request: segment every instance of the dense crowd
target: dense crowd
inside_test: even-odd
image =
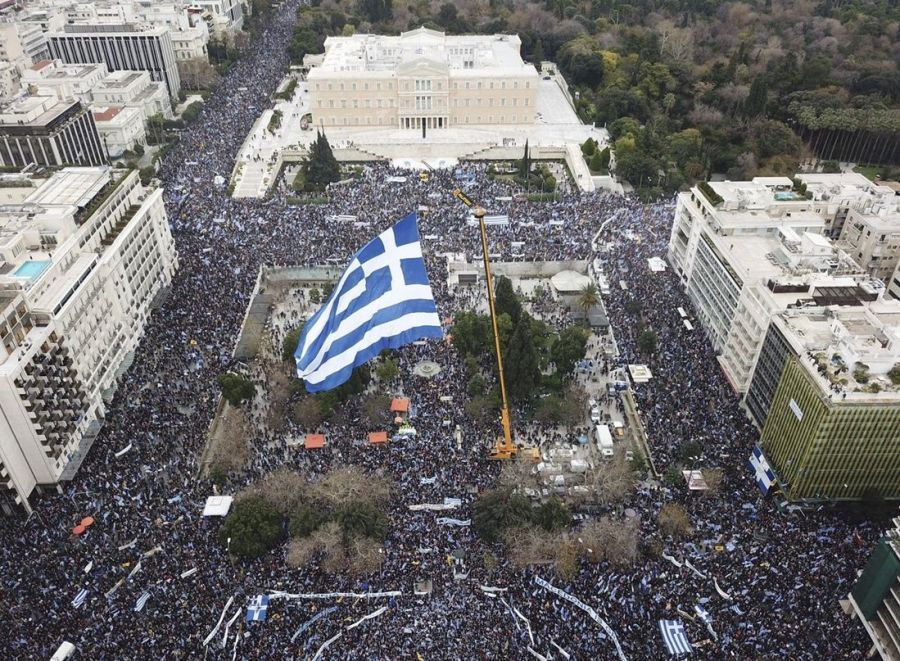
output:
[[[328,444],[319,452],[287,448],[288,427],[280,432],[259,430],[246,471],[226,487],[232,492],[285,464],[311,477],[345,463],[384,473],[396,483],[383,569],[365,580],[329,575],[314,565],[289,570],[281,549],[249,562],[230,558],[216,536],[222,521],[199,516],[212,484],[199,476],[198,459],[218,397],[215,376],[233,367],[232,348],[261,265],[343,263],[362,243],[413,209],[421,208],[420,229],[442,320],[473,301],[446,286],[446,252],[479,258],[479,235],[467,224],[468,212],[450,193],[456,185],[453,171],[433,172],[428,182],[380,163],[367,165],[358,179],[334,188],[326,206],[291,206],[280,193],[265,200],[233,200],[212,181],[217,174],[228,179],[238,148],[284,71],[296,3],[277,9],[158,170],[181,263],[166,302],[152,317],[134,361],[107,412],[105,425],[74,482],[63,485],[64,493],[35,496],[33,517],[0,519],[0,655],[7,659],[48,658],[63,639],[74,642],[86,658],[310,658],[322,643],[343,630],[323,658],[374,659],[528,658],[529,647],[547,658],[562,658],[559,647],[575,658],[614,658],[615,648],[603,630],[583,613],[533,583],[534,575],[549,580],[594,607],[616,634],[628,659],[666,658],[657,620],[682,619],[700,658],[862,658],[868,646],[862,627],[842,614],[837,601],[844,597],[878,533],[876,525],[828,511],[784,515],[757,492],[745,462],[756,436],[726,384],[709,344],[685,329],[676,310],[691,307],[672,273],[650,273],[646,258],[665,254],[672,203],[645,205],[629,197],[568,192],[555,202],[514,202],[510,183],[491,180],[480,165],[464,165],[476,178],[465,190],[494,214],[509,214],[509,225],[491,227],[491,250],[505,260],[601,259],[614,286],[605,299],[620,352],[614,368],[636,360],[636,332],[642,322],[659,334],[659,350],[650,363],[654,378],[635,392],[658,469],[665,469],[684,439],[701,443],[706,464],[725,468],[724,486],[718,498],[696,498],[684,489],[645,484],[625,503],[640,516],[644,541],[657,540],[672,558],[689,559],[697,573],[646,550],[633,568],[586,564],[567,586],[545,566],[518,572],[467,527],[440,525],[434,512],[408,510],[408,505],[461,499],[452,516],[467,520],[477,492],[495,482],[499,466],[483,459],[487,428],[466,419],[464,365],[446,341],[409,346],[399,352],[402,390],[413,399],[418,436],[377,449],[359,442],[366,432],[354,403],[327,428]],[[231,596],[239,607],[263,591],[322,592],[366,590],[401,590],[403,595],[389,601],[272,601],[266,623],[235,624],[225,650],[220,635],[201,647]],[[686,506],[696,532],[688,543],[663,538],[654,521],[661,505],[674,500]],[[717,640],[677,612],[691,613],[698,602],[711,613]],[[339,607],[292,641],[296,629],[327,605]],[[411,367],[426,358],[442,368],[432,379],[414,375]],[[344,627],[382,604],[390,608],[377,618],[347,631]],[[447,556],[462,555],[467,579],[455,580]],[[97,522],[77,539],[71,527],[87,514]],[[432,580],[431,596],[412,596],[416,581]],[[491,550],[501,559],[497,569],[487,569],[481,559]],[[459,447],[445,420],[460,425],[463,441]],[[505,589],[501,597],[488,597],[479,585]],[[84,605],[75,609],[71,601],[82,590],[88,591]],[[145,592],[151,596],[140,613],[133,606]],[[340,214],[356,216],[357,224],[333,219]],[[854,532],[867,544],[854,545]]]

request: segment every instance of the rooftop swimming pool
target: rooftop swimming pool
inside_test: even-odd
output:
[[[50,260],[29,260],[20,265],[13,274],[14,277],[33,279],[37,278],[42,273],[51,265],[52,261]]]
[[[803,198],[794,192],[788,191],[782,191],[778,192],[775,192],[774,195],[775,200],[780,201],[791,201],[798,200]]]

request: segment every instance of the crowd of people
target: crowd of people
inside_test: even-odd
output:
[[[565,658],[615,658],[617,647],[593,618],[533,582],[540,576],[593,607],[608,624],[628,659],[667,658],[657,625],[659,619],[681,619],[700,658],[862,659],[869,645],[863,628],[843,614],[839,606],[879,533],[878,525],[829,510],[785,515],[759,494],[745,463],[756,436],[724,379],[709,343],[684,328],[676,308],[691,306],[673,274],[650,272],[646,258],[665,255],[672,202],[645,205],[630,197],[569,191],[554,202],[516,202],[510,182],[491,180],[483,166],[466,163],[468,195],[511,222],[491,227],[491,250],[503,260],[602,260],[611,282],[627,282],[604,297],[620,353],[611,368],[637,361],[637,328],[648,325],[660,336],[651,381],[634,388],[657,468],[664,471],[685,439],[701,444],[705,465],[723,467],[724,483],[717,497],[697,497],[684,489],[644,483],[625,503],[641,520],[642,554],[633,568],[588,563],[565,585],[545,565],[519,572],[505,560],[502,548],[482,542],[470,527],[438,523],[439,513],[408,506],[460,499],[450,517],[469,520],[477,493],[495,483],[500,466],[484,460],[484,439],[498,430],[465,417],[465,365],[451,343],[437,340],[399,351],[400,389],[414,401],[416,436],[378,448],[356,442],[367,431],[354,401],[326,430],[328,442],[320,452],[286,447],[286,433],[257,433],[247,468],[224,487],[232,494],[285,464],[312,479],[335,466],[352,464],[389,476],[395,485],[382,570],[364,578],[329,574],[316,565],[288,569],[282,547],[255,561],[232,559],[217,538],[222,519],[200,517],[213,486],[199,472],[199,459],[218,400],[217,375],[235,367],[231,354],[259,269],[263,265],[343,264],[365,241],[414,209],[420,209],[420,229],[440,315],[445,320],[473,300],[447,288],[446,253],[479,258],[481,238],[468,223],[469,211],[451,195],[457,184],[453,171],[434,171],[427,181],[382,164],[368,164],[353,182],[333,187],[327,205],[293,206],[280,193],[261,200],[232,200],[213,177],[228,179],[240,144],[284,73],[296,2],[285,2],[268,20],[158,169],[181,262],[166,302],[149,320],[145,337],[107,412],[105,426],[75,479],[56,492],[33,497],[33,516],[0,519],[0,651],[6,659],[48,658],[63,640],[72,641],[86,658],[306,658],[339,633],[322,658],[351,659]],[[238,623],[202,645],[233,596],[228,618],[253,596],[273,592],[402,591],[392,599],[272,600],[266,622]],[[687,508],[695,533],[684,542],[662,536],[655,521],[662,504],[675,501]],[[715,635],[686,617],[699,602],[710,614]],[[441,366],[436,376],[416,376],[412,367],[424,359]],[[72,526],[88,514],[97,520],[83,536],[72,537]],[[328,605],[338,607],[295,636],[299,628]],[[388,610],[350,630],[346,627],[382,605]],[[432,581],[430,595],[414,595],[417,581]],[[667,557],[650,552],[649,539],[659,541]],[[444,420],[460,425],[461,445]],[[83,605],[71,603],[85,589]],[[483,560],[490,551],[498,565]]]

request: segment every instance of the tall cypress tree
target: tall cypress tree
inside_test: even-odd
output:
[[[504,358],[504,368],[507,393],[512,400],[518,402],[527,401],[535,395],[540,382],[541,375],[539,364],[539,357],[531,333],[531,318],[526,314],[522,314],[510,340],[507,352]]]

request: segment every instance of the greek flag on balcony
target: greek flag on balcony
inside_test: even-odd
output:
[[[368,243],[353,257],[328,300],[306,324],[299,340],[295,355],[298,377],[304,379],[307,391],[316,392],[333,389],[346,381],[354,368],[372,359],[385,349],[395,349],[422,338],[441,338],[443,334],[423,259],[415,211]]]
[[[679,620],[660,620],[659,625],[664,643],[670,655],[679,656],[683,654],[691,654],[692,648],[686,637],[684,626]]]
[[[266,621],[269,599],[268,595],[258,595],[252,599],[247,609],[246,618],[246,622],[261,621]]]
[[[767,495],[775,481],[775,475],[763,453],[761,448],[755,447],[752,452],[749,462],[750,467],[754,472],[757,485],[763,495]]]

